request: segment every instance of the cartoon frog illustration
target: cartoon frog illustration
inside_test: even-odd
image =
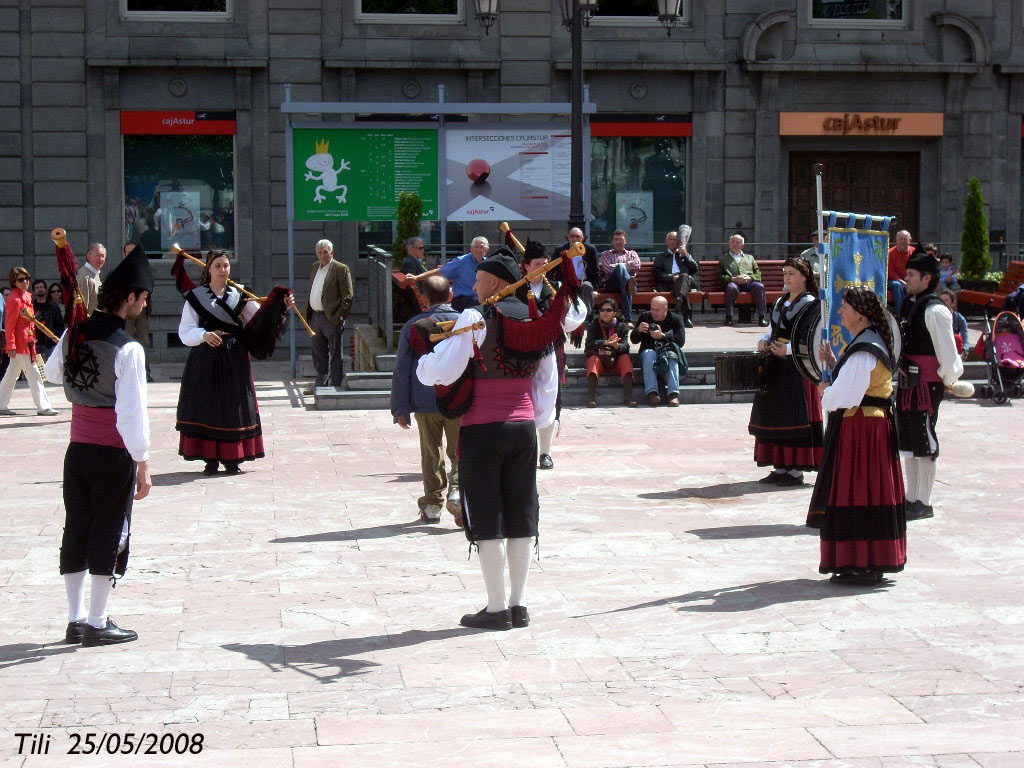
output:
[[[335,197],[339,203],[346,203],[348,187],[338,183],[338,173],[351,169],[348,160],[339,159],[339,167],[334,169],[334,158],[329,152],[329,141],[316,141],[316,153],[306,159],[305,166],[311,170],[305,173],[305,181],[318,181],[322,183],[315,190],[314,201],[319,203],[325,200],[324,192],[341,192]]]

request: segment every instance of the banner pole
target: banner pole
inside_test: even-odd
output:
[[[821,339],[822,343],[827,343],[829,336],[828,320],[829,316],[827,304],[829,277],[829,263],[828,250],[824,246],[825,235],[824,226],[822,182],[823,164],[815,162],[813,169],[815,176],[817,218],[818,228],[818,243],[816,247],[821,265],[820,273],[824,279],[823,284],[819,286],[822,334]],[[823,381],[831,381],[831,370],[823,368],[822,373]]]

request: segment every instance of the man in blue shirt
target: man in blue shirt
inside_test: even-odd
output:
[[[426,317],[433,317],[437,320],[455,320],[459,316],[447,302],[451,296],[450,283],[443,277],[437,275],[424,281],[422,290],[431,308],[415,316],[405,323],[400,335],[391,391],[391,410],[394,422],[404,429],[410,429],[410,417],[414,414],[419,434],[424,495],[418,501],[420,518],[426,522],[439,522],[447,484],[447,510],[454,515],[457,526],[462,527],[462,511],[460,497],[456,451],[460,426],[460,418],[447,418],[439,412],[434,388],[422,384],[416,376],[417,354],[410,345],[410,333],[415,322]],[[443,441],[449,460],[450,470],[446,477],[442,447]]]
[[[440,275],[450,280],[454,298],[451,304],[455,311],[460,312],[467,308],[480,304],[474,288],[478,264],[487,256],[489,245],[488,239],[480,235],[472,239],[470,252],[457,257],[441,267],[416,275],[406,274],[406,283],[421,282],[436,275]]]

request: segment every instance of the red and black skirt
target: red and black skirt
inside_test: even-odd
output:
[[[830,414],[821,468],[817,476],[806,525],[820,529],[820,573],[900,572],[906,563],[906,525],[904,487],[895,436],[895,427],[892,417],[868,417],[860,410],[848,419],[841,411]]]
[[[778,469],[816,471],[822,460],[823,433],[820,395],[813,383],[802,376],[789,358],[780,358],[773,355],[768,358],[766,391],[756,394],[747,430],[755,437],[754,457],[758,466],[772,466]]]
[[[252,379],[248,350],[237,336],[225,336],[223,345],[215,348],[205,344],[191,348],[184,370],[177,411],[176,429],[180,432],[179,454],[187,460],[238,462],[264,457],[261,422]]]

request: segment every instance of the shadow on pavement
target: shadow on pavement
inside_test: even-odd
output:
[[[418,519],[412,522],[339,531],[318,533],[292,537],[285,537],[273,539],[268,543],[304,543],[376,539],[393,537],[415,532],[420,532],[432,535],[448,534],[459,532],[457,528],[441,527],[437,524],[427,524]]]
[[[205,479],[208,480],[212,478],[201,473],[201,467],[199,471],[182,471],[151,475],[151,482],[154,487],[173,486],[189,483]]]
[[[458,627],[439,630],[409,630],[393,635],[383,635],[322,641],[303,645],[251,644],[234,643],[220,646],[226,650],[243,654],[248,658],[263,664],[274,673],[289,670],[311,677],[325,684],[344,678],[367,673],[371,668],[383,666],[375,662],[347,657],[397,648],[401,648],[486,631]]]
[[[368,474],[363,476],[370,477],[391,477],[390,483],[409,482],[419,482],[422,478],[422,474],[418,473],[382,473],[380,474]]]
[[[817,530],[811,529],[804,525],[784,524],[769,524],[765,525],[733,526],[690,530],[685,531],[702,539],[719,540],[796,536],[809,535],[817,537],[819,534]]]
[[[819,580],[809,579],[797,579],[754,583],[716,590],[698,591],[608,611],[581,615],[574,618],[611,614],[665,605],[678,605],[678,611],[699,612],[735,612],[756,610],[782,603],[818,600],[846,596],[855,590],[862,592],[878,591],[890,585],[885,581],[877,585],[858,587],[831,584],[826,577]]]
[[[781,490],[778,486],[760,483],[756,481],[724,483],[706,486],[683,488],[672,491],[663,491],[637,494],[639,498],[658,499],[703,498],[726,498],[742,496],[757,493],[769,493]],[[790,486],[794,488],[806,488],[811,486]]]
[[[78,650],[80,646],[76,644],[66,644],[62,642],[44,644],[28,643],[18,643],[0,646],[0,670],[12,667],[41,661],[47,657],[65,654]]]

